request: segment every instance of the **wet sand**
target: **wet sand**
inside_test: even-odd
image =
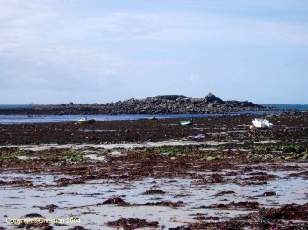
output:
[[[0,161],[1,166],[0,175],[0,226],[9,229],[19,228],[55,229],[234,229],[306,229],[308,222],[308,112],[268,117],[275,127],[270,130],[250,130],[249,126],[253,117],[248,115],[195,119],[193,126],[180,126],[177,119],[153,121],[148,120],[125,122],[97,122],[93,124],[79,125],[72,123],[12,125],[0,125],[1,134]],[[36,217],[68,219],[73,217],[79,218],[80,223],[63,222],[46,224],[7,223],[8,218]]]

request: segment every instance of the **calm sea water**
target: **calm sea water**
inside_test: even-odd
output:
[[[30,108],[33,106],[30,104],[0,104],[0,110],[3,109],[19,109]]]
[[[0,115],[0,123],[3,124],[31,123],[59,122],[77,121],[82,118],[84,118],[84,115],[36,115],[32,116],[24,115]],[[196,118],[214,116],[227,115],[256,114],[260,114],[277,113],[290,110],[308,111],[308,104],[303,105],[301,104],[268,104],[265,106],[271,106],[279,111],[263,112],[262,111],[256,112],[248,112],[250,111],[232,113],[218,114],[172,114],[154,115],[157,119],[180,118],[186,119],[189,118]],[[154,116],[150,114],[145,114],[139,115],[135,115],[88,115],[87,118],[90,119],[94,119],[100,121],[130,120],[148,119]],[[0,109],[31,108],[31,105],[0,105]]]
[[[281,111],[297,110],[298,111],[308,111],[308,104],[264,104],[265,106],[269,106],[277,109]]]

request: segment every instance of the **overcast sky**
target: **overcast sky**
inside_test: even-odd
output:
[[[0,103],[99,103],[120,100],[134,97],[139,98],[164,94],[180,94],[196,97],[203,97],[210,91],[224,99],[250,100],[259,103],[308,103],[308,0],[131,0],[0,0]]]

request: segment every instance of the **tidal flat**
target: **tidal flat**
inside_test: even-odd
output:
[[[195,118],[193,124],[186,126],[179,125],[179,119],[95,122],[90,124],[77,124],[73,122],[53,123],[0,125],[0,229],[159,229],[308,229],[308,112],[274,114],[266,118],[275,125],[270,129],[250,129],[251,120],[257,116],[250,115]],[[34,218],[59,219],[75,218],[78,222],[10,222],[7,220]]]

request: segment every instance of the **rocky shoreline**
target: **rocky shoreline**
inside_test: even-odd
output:
[[[73,122],[30,124],[0,124],[0,214],[0,229],[55,229],[59,230],[96,229],[142,229],[147,227],[151,229],[188,230],[215,229],[223,230],[270,229],[307,229],[308,223],[307,183],[308,175],[308,112],[274,114],[266,117],[274,126],[270,129],[249,129],[252,119],[258,117],[253,115],[219,116],[195,119],[191,126],[183,126],[179,124],[180,119],[121,121],[109,121],[79,124]],[[62,222],[24,222],[25,218],[46,220],[55,219]]]
[[[239,101],[224,101],[218,97],[210,93],[205,98],[193,98],[180,95],[168,95],[152,97],[149,97],[145,99],[130,99],[128,100],[105,104],[77,104],[69,103],[71,104],[45,105],[34,105],[29,108],[3,109],[0,110],[0,114],[4,115],[13,114],[28,115],[32,114],[39,115],[75,115],[80,114],[84,115],[91,114],[195,114],[218,113],[246,111],[255,111],[266,110],[269,108],[246,101],[243,102]]]

